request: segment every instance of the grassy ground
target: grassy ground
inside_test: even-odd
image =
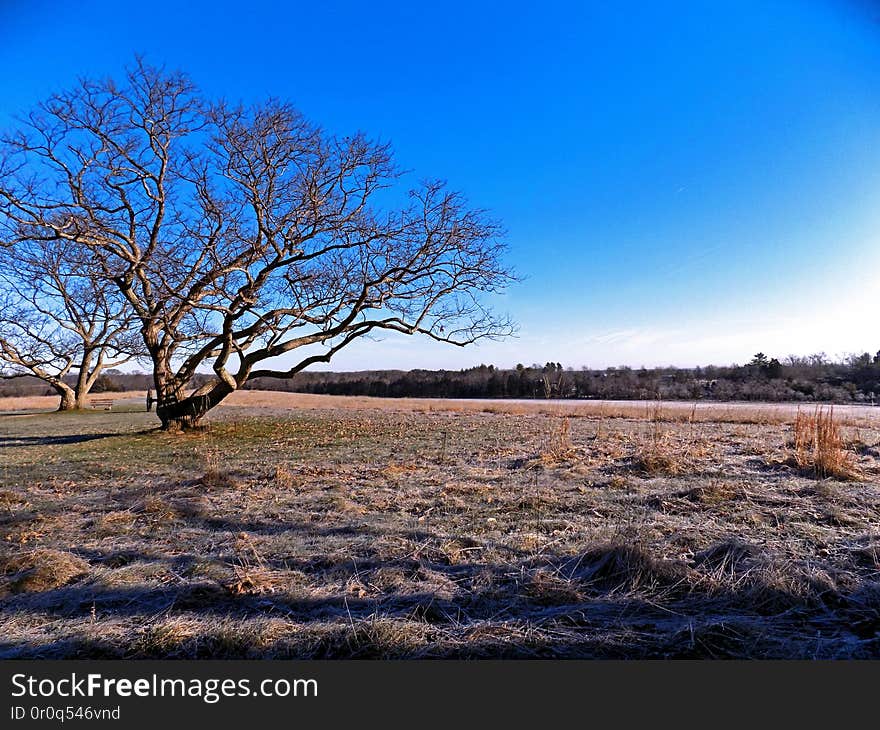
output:
[[[839,460],[828,478],[819,479],[794,431],[792,411],[675,407],[567,411],[538,406],[384,402],[327,398],[288,400],[277,394],[242,394],[233,405],[218,409],[204,432],[171,436],[153,431],[155,416],[134,411],[0,416],[0,657],[880,657],[880,421],[869,413],[845,414]]]

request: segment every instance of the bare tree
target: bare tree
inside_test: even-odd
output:
[[[0,250],[0,378],[35,376],[49,384],[61,397],[59,411],[85,408],[87,395],[104,369],[118,366],[129,360],[139,345],[128,330],[127,305],[109,281],[94,275],[96,269],[89,267],[90,251],[86,249],[75,253],[76,245],[72,242],[45,236],[20,239]]]
[[[358,135],[338,139],[308,122],[290,105],[273,100],[249,109],[203,99],[184,75],[155,69],[139,61],[123,83],[84,81],[68,93],[55,95],[5,138],[0,163],[0,213],[18,240],[44,234],[90,249],[104,278],[113,282],[134,313],[153,368],[158,414],[165,427],[195,425],[209,409],[254,377],[291,377],[313,363],[324,362],[359,338],[380,331],[417,334],[458,346],[511,333],[511,323],[488,309],[484,296],[501,291],[513,278],[500,259],[504,249],[499,225],[439,182],[428,182],[404,195],[393,187],[401,177],[387,146]],[[186,389],[195,374],[209,368],[214,377],[192,393]]]

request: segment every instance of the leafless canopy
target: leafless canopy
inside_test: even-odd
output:
[[[47,236],[42,238],[22,237],[11,245],[0,248],[0,377],[9,378],[31,375],[46,381],[61,397],[61,410],[83,407],[88,393],[104,369],[121,365],[132,357],[139,345],[129,329],[130,319],[120,295],[110,283],[93,274],[95,269],[89,265],[90,251],[76,251],[76,243]]]
[[[336,138],[310,123],[291,105],[273,100],[251,108],[204,100],[184,75],[167,73],[138,62],[123,83],[84,81],[70,93],[56,95],[25,119],[17,132],[5,139],[0,166],[0,210],[8,237],[72,242],[91,253],[96,272],[114,284],[134,315],[152,364],[162,422],[192,423],[231,392],[257,376],[291,376],[314,363],[326,360],[359,337],[381,330],[415,334],[458,345],[509,335],[512,325],[486,308],[485,295],[501,291],[512,279],[501,260],[503,246],[499,225],[439,182],[428,182],[404,196],[393,187],[400,177],[387,146],[360,135]],[[193,375],[210,367],[215,377],[192,394],[184,392]]]

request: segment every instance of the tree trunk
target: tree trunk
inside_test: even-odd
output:
[[[58,411],[68,411],[80,409],[80,408],[85,407],[78,402],[74,390],[63,384],[54,385],[55,390],[61,397],[61,399]]]
[[[203,417],[233,391],[227,383],[215,383],[209,392],[201,394],[195,393],[186,398],[178,399],[173,396],[169,397],[160,395],[157,401],[157,413],[162,423],[162,429],[169,431],[189,430],[198,428]]]
[[[87,398],[90,388],[90,376],[89,369],[91,366],[92,357],[91,352],[87,350],[84,354],[80,361],[76,384],[74,389],[75,397],[75,409],[82,409],[86,408],[88,404]]]

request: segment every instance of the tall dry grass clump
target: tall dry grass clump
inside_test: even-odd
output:
[[[549,464],[564,462],[576,457],[578,452],[571,439],[571,425],[569,417],[559,419],[551,430],[545,448],[538,458],[542,462]]]
[[[656,402],[646,408],[646,419],[648,426],[641,445],[634,458],[634,463],[637,469],[648,475],[676,475],[682,470],[683,466],[680,455],[675,452],[669,441],[669,437],[663,426],[664,416],[660,402]]]
[[[235,539],[234,548],[236,559],[231,565],[233,572],[232,578],[224,582],[224,587],[234,595],[257,595],[275,592],[289,586],[294,571],[285,571],[272,569],[266,562],[249,535],[245,532],[239,532]]]
[[[0,576],[0,597],[7,593],[42,592],[62,587],[75,580],[82,577],[88,572],[89,566],[85,560],[69,552],[53,549],[40,548],[6,558],[0,558],[0,573],[5,574]]]
[[[796,466],[802,470],[811,472],[818,478],[833,478],[847,480],[854,480],[860,478],[860,472],[852,460],[850,454],[846,451],[839,424],[835,420],[833,406],[827,409],[818,405],[812,414],[798,410],[794,426],[794,446],[793,460]]]
[[[232,473],[221,461],[219,453],[211,448],[202,451],[201,455],[205,470],[200,480],[203,486],[210,488],[225,489],[233,489],[242,486]]]

